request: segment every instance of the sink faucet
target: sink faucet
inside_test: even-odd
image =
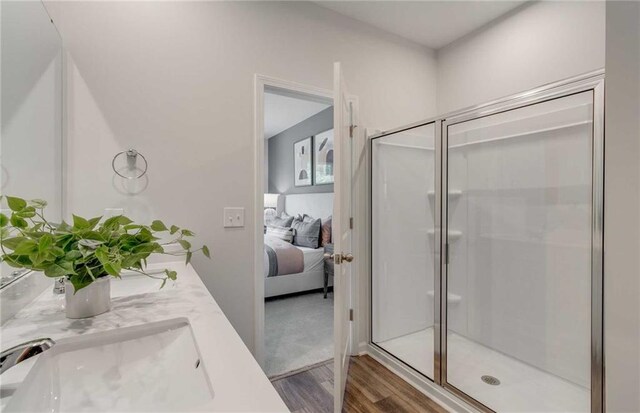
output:
[[[55,280],[53,291],[54,294],[64,294],[65,292],[65,286],[64,277],[60,277]]]
[[[51,348],[55,343],[51,338],[40,338],[23,343],[13,347],[0,353],[0,374],[4,373],[8,369],[22,362]]]

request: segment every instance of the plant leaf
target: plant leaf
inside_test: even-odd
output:
[[[62,261],[58,261],[57,264],[72,274],[76,274],[75,270],[74,269],[73,263],[66,261],[60,260]]]
[[[27,206],[27,202],[24,199],[15,197],[7,196],[6,199],[7,199],[7,203],[10,209],[15,212],[20,211]]]
[[[191,248],[191,244],[190,242],[186,240],[181,239],[177,241],[182,247],[183,249],[188,250]]]
[[[28,200],[28,204],[38,209],[43,209],[48,205],[47,201],[40,199],[33,199],[29,201]]]
[[[31,269],[31,262],[28,256],[19,255],[13,254],[3,255],[3,261],[13,267],[18,268],[26,268]]]
[[[146,243],[152,241],[154,238],[152,233],[148,229],[143,227],[138,234],[134,235],[136,236],[134,237],[142,243]]]
[[[56,244],[62,248],[68,251],[68,247],[73,244],[74,238],[75,237],[71,234],[63,234],[56,236]]]
[[[58,232],[69,232],[73,229],[72,228],[69,224],[64,221],[62,221],[56,228]]]
[[[81,217],[76,215],[73,215],[73,227],[76,229],[87,229],[91,226],[90,225],[89,221],[84,218]]]
[[[91,249],[95,249],[104,243],[102,241],[98,241],[89,239],[79,239],[78,244],[84,247]]]
[[[177,273],[176,271],[172,271],[167,269],[165,269],[165,274],[166,274],[168,279],[170,279],[174,281],[177,279]]]
[[[74,274],[74,272],[67,269],[66,269],[60,265],[55,263],[49,265],[44,268],[44,273],[47,277],[51,277],[55,278],[63,276],[70,275]]]
[[[171,225],[170,232],[171,235],[175,234],[180,228],[174,225]]]
[[[188,264],[190,263],[192,256],[192,252],[190,251],[188,251],[186,255],[186,259],[185,264],[189,265]]]
[[[7,226],[9,222],[9,218],[4,214],[0,213],[0,227],[5,227]]]
[[[98,216],[100,217],[95,217],[89,220],[88,221],[89,225],[89,229],[93,229],[99,222],[102,218],[102,216]]]
[[[29,258],[34,266],[38,266],[45,262],[50,256],[46,252],[42,252],[38,251],[34,253],[29,255]]]
[[[86,265],[84,267],[86,270],[88,275],[95,281],[96,278],[93,273],[90,267]]]
[[[120,216],[115,216],[105,220],[102,225],[103,228],[106,228],[112,230],[116,230],[119,226],[120,225],[118,221],[119,217]]]
[[[28,224],[26,220],[20,217],[15,213],[13,213],[10,219],[10,221],[11,225],[17,228],[27,228]]]
[[[29,255],[38,251],[38,245],[35,240],[29,239],[25,239],[19,244],[18,244],[14,250],[14,254],[21,255]]]
[[[168,229],[165,224],[161,221],[159,220],[154,220],[151,225],[150,228],[154,231],[158,232],[167,231]]]
[[[132,252],[138,254],[142,253],[147,255],[147,256],[152,253],[156,250],[156,243],[152,243],[148,242],[150,243],[143,243],[138,245],[133,248],[132,247]]]
[[[96,249],[94,253],[97,259],[99,260],[102,265],[109,263],[108,251],[107,247],[104,246],[100,246],[100,247]]]
[[[126,225],[132,223],[133,221],[129,218],[123,215],[122,215],[115,217],[117,218],[117,222],[121,225]]]
[[[2,241],[2,246],[9,249],[14,250],[16,249],[19,244],[28,238],[24,237],[20,236],[21,237],[16,237],[4,239]]]
[[[70,277],[70,282],[73,284],[74,288],[74,294],[76,293],[83,288],[87,287],[89,285],[93,282],[93,280],[90,276],[74,275]]]
[[[65,260],[70,261],[74,261],[78,259],[82,258],[82,254],[77,250],[71,250],[65,254],[63,253],[64,257],[65,255]]]
[[[38,245],[38,250],[39,252],[43,252],[49,248],[53,243],[54,242],[53,237],[49,234],[44,234],[40,239]]]
[[[32,218],[36,216],[35,208],[31,206],[26,206],[26,207],[21,210],[22,211],[15,212],[15,215],[20,217],[23,218]]]
[[[183,229],[182,228],[181,233],[183,236],[188,236],[192,237],[196,234],[191,231],[187,229]]]
[[[63,249],[59,247],[54,245],[51,249],[51,253],[57,258],[65,256],[65,253]],[[81,256],[81,255],[78,251],[74,251],[77,253]]]
[[[209,248],[205,245],[202,246],[202,251],[205,256],[210,259],[210,253]]]
[[[119,263],[115,262],[108,262],[103,264],[104,267],[106,272],[111,275],[114,276],[118,277],[119,276],[121,271],[121,267]]]
[[[84,239],[91,240],[95,241],[106,242],[106,240],[104,236],[98,232],[96,231],[87,231],[82,234],[82,238]]]

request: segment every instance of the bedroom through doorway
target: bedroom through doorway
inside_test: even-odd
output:
[[[333,253],[331,226],[333,210],[333,100],[326,95],[313,95],[278,87],[265,86],[263,103],[264,155],[263,165],[264,211],[262,226],[264,237],[264,325],[263,370],[273,380],[331,361],[334,355],[333,278],[333,262],[324,255]],[[324,390],[332,393],[333,381],[328,379]]]

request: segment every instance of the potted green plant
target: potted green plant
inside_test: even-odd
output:
[[[11,212],[10,216],[0,213],[0,238],[1,260],[13,267],[43,272],[45,276],[55,278],[64,277],[66,294],[66,313],[68,318],[83,318],[90,317],[109,311],[111,305],[110,294],[110,281],[112,277],[120,278],[122,271],[129,270],[161,281],[160,289],[170,280],[176,280],[177,272],[166,269],[159,275],[146,272],[147,258],[153,254],[165,254],[183,256],[188,265],[194,253],[201,251],[209,259],[210,253],[206,245],[194,250],[187,238],[195,236],[193,232],[173,225],[167,227],[162,221],[156,220],[149,225],[138,224],[123,215],[105,219],[98,217],[87,219],[73,215],[73,223],[52,223],[45,218],[44,210],[47,204],[44,200],[25,200],[21,198],[6,196],[5,200]],[[175,244],[179,246],[177,251],[165,252],[165,246]]]

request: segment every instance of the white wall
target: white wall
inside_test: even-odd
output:
[[[330,89],[332,85],[332,62],[342,60],[350,90],[360,98],[362,124],[391,128],[435,113],[435,63],[432,54],[425,48],[381,32],[310,3],[185,2],[50,2],[46,3],[61,30],[68,52],[68,156],[68,211],[88,215],[100,214],[104,207],[123,207],[133,218],[147,221],[155,217],[194,229],[212,250],[213,260],[195,259],[196,269],[247,345],[253,347],[254,308],[253,213],[253,74],[258,73]],[[134,146],[149,159],[148,180],[127,188],[114,178],[109,163],[116,152]],[[246,228],[225,230],[222,226],[222,209],[226,206],[245,206]]]
[[[605,343],[606,383],[606,404],[608,412],[640,412],[640,324],[640,127],[640,2],[607,2],[606,101],[605,198]]]
[[[438,76],[437,91],[438,112],[443,113],[492,100],[604,67],[605,15],[605,2],[567,2],[545,1],[526,4],[483,28],[437,51]]]

